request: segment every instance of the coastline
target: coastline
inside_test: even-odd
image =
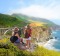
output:
[[[41,42],[35,43],[39,46],[43,46],[48,42],[46,41],[45,42]]]

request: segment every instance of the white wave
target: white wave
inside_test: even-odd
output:
[[[58,32],[54,32],[51,34],[56,34]]]
[[[50,39],[44,46],[46,48],[51,50],[55,50],[54,46],[53,48],[54,43],[58,40],[54,39]]]
[[[57,32],[60,30],[55,30],[57,31],[53,31],[51,34],[51,36],[54,38],[49,40],[49,42],[48,40],[46,44],[44,44],[44,47],[48,49],[53,50],[60,51],[59,47],[60,47],[59,43],[60,45],[60,35],[59,34],[60,32]]]

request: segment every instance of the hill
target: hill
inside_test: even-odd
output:
[[[11,15],[19,19],[20,20],[25,22],[27,23],[31,22],[28,20],[29,17],[25,15],[19,14],[13,14]]]
[[[1,14],[0,15],[0,27],[9,27],[20,26],[21,27],[25,25],[26,24],[28,24],[22,20],[20,20],[15,17],[9,15]]]
[[[32,17],[20,14],[11,14],[13,15],[0,14],[0,27],[9,27],[20,26],[21,27],[26,25],[27,24],[31,23],[32,26],[41,26],[45,25],[50,26],[56,26],[56,24],[48,20],[42,18]]]
[[[34,21],[37,22],[35,21],[45,23],[45,25],[50,26],[56,26],[56,24],[48,20],[43,18],[33,17],[28,16],[21,14],[12,14],[12,16],[16,16],[15,17],[20,19],[21,20],[22,19],[27,22],[32,23],[30,22]]]

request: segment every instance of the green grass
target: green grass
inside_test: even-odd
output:
[[[2,14],[0,14],[0,27],[12,27],[16,26],[21,27],[27,24],[27,22],[26,24],[23,20],[19,20],[18,18],[8,15]]]
[[[60,56],[60,52],[58,52],[51,50],[46,49],[42,47],[37,47],[34,53],[32,53],[36,56]]]
[[[8,39],[6,38],[4,39],[8,41],[6,42],[7,41],[3,41],[3,43],[0,43],[0,54],[1,52],[0,56],[3,55],[4,56],[4,55],[12,56],[16,55],[14,56],[60,56],[60,52],[58,52],[51,50],[46,49],[42,47],[38,47],[37,45],[36,49],[32,52],[31,52],[24,50],[20,50],[17,46],[13,46],[15,45],[9,41],[9,37]],[[4,44],[4,42],[5,42],[5,43]],[[5,54],[5,53],[6,53],[7,54]]]

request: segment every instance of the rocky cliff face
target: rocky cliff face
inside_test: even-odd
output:
[[[32,36],[31,36],[34,40],[35,38],[35,41],[41,42],[39,41],[43,42],[41,41],[47,41],[50,37],[51,32],[49,28],[44,28],[39,26],[37,27],[33,27],[32,30]]]

